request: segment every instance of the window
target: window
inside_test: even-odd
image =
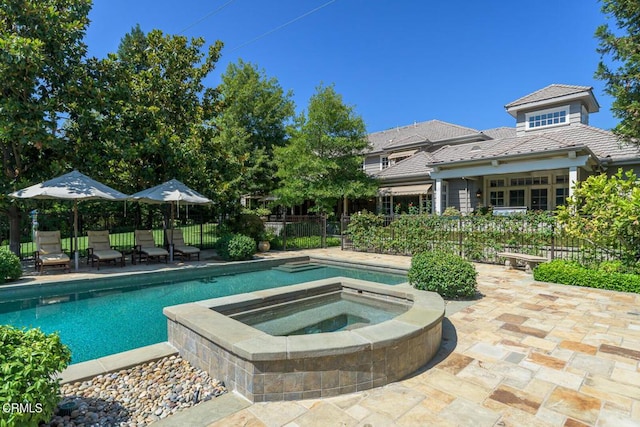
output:
[[[555,178],[555,183],[558,184],[569,183],[569,175],[557,175]]]
[[[493,188],[498,187],[503,187],[505,186],[505,182],[504,179],[493,179],[489,181],[489,187]]]
[[[392,215],[391,198],[390,196],[385,196],[383,197],[382,198],[382,204],[381,209],[382,207],[382,213],[385,215]]]
[[[514,207],[521,206],[525,206],[525,191],[524,189],[520,189],[518,190],[510,190],[509,193],[509,206]]]
[[[546,175],[542,177],[527,177],[513,178],[509,181],[511,186],[520,186],[541,185],[548,184],[549,179]]]
[[[525,114],[526,126],[527,130],[556,125],[560,125],[568,123],[569,109],[568,107],[564,107],[555,109],[545,110]]]
[[[495,206],[501,207],[504,206],[505,199],[504,198],[504,191],[490,191],[489,200],[490,205]]]
[[[555,199],[555,206],[557,207],[563,205],[565,205],[568,197],[569,197],[569,190],[568,186],[563,188],[556,188]]]
[[[385,156],[386,157],[381,157],[381,170],[389,167],[389,158]]]
[[[548,206],[547,188],[543,189],[531,189],[531,208],[534,210],[547,210]]]

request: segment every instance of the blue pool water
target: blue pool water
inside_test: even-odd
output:
[[[322,267],[313,270],[291,273],[274,270],[266,270],[232,275],[203,277],[199,279],[152,286],[140,289],[139,277],[132,276],[131,288],[122,288],[102,291],[100,297],[95,297],[96,291],[86,295],[73,295],[72,301],[47,304],[24,309],[19,307],[32,306],[34,302],[25,301],[16,303],[14,307],[3,304],[4,313],[0,313],[0,324],[8,324],[19,327],[38,327],[48,333],[58,331],[63,342],[72,349],[72,364],[168,340],[166,319],[162,312],[163,307],[195,301],[339,276],[343,276],[393,285],[405,282],[407,277],[368,271],[330,267]]]

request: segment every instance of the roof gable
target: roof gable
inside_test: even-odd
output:
[[[423,151],[420,151],[412,156],[376,173],[377,177],[382,179],[405,178],[403,177],[426,175],[433,169],[427,166],[427,164],[432,163],[433,159],[429,154]]]

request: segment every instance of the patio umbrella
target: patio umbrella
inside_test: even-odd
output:
[[[171,203],[171,212],[170,253],[170,258],[173,262],[173,231],[174,213],[175,205],[180,203],[191,204],[207,204],[212,203],[212,201],[184,184],[176,179],[171,180],[156,186],[136,193],[129,196],[128,200],[149,203]]]
[[[90,178],[76,170],[50,180],[17,191],[9,194],[10,197],[19,198],[74,200],[74,250],[75,270],[79,269],[78,235],[78,213],[77,209],[78,201],[85,200],[94,200],[98,199],[107,200],[126,200],[127,195]]]

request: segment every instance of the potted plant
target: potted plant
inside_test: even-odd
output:
[[[258,244],[258,250],[261,252],[266,252],[270,250],[270,243],[275,237],[273,230],[269,229],[265,229],[265,230],[260,236]]]

